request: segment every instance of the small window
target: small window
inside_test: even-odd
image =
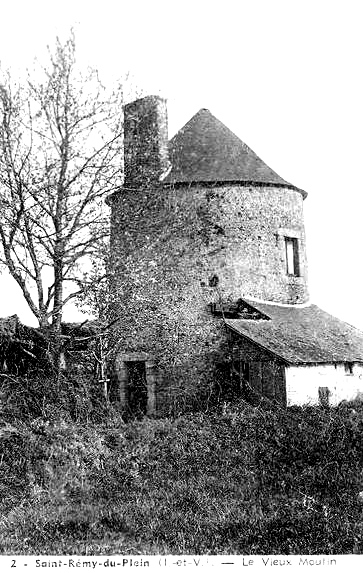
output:
[[[291,237],[285,237],[286,259],[286,270],[288,275],[296,276],[300,276],[299,260],[298,243],[298,239]]]
[[[353,363],[348,362],[344,364],[344,368],[346,376],[347,375],[353,375]]]

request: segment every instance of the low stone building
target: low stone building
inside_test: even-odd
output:
[[[362,332],[323,311],[315,305],[276,305],[249,300],[240,302],[240,309],[247,305],[256,313],[254,319],[246,318],[243,312],[236,313],[233,318],[225,319],[229,332],[231,347],[231,369],[237,384],[244,385],[267,397],[288,405],[320,404],[327,405],[337,405],[343,400],[352,400],[358,397],[363,398]]]
[[[125,106],[125,179],[123,187],[111,197],[111,320],[117,320],[113,335],[114,344],[113,381],[109,393],[126,410],[150,414],[163,414],[182,409],[209,398],[212,392],[238,373],[240,386],[250,384],[259,392],[287,404],[330,400],[335,403],[362,390],[363,334],[309,304],[303,204],[307,193],[282,179],[234,134],[207,110],[202,109],[168,142],[166,100],[151,95]]]

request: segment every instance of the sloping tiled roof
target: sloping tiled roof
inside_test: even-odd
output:
[[[304,307],[286,307],[254,302],[247,299],[248,303],[271,318],[271,320],[258,320],[230,319],[226,320],[227,325],[235,332],[244,336],[291,364],[315,363],[354,362],[363,362],[363,332],[325,312],[315,305],[311,305]]]
[[[169,141],[169,157],[172,167],[164,182],[169,184],[203,182],[235,182],[288,187],[296,189],[306,196],[305,192],[298,189],[283,179],[264,163],[255,153],[221,122],[206,109],[202,109]]]

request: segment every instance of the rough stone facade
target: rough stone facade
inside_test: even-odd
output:
[[[275,400],[282,404],[286,405],[286,386],[285,363],[269,352],[243,337],[230,333],[230,358],[232,365],[232,371],[237,374],[236,379],[243,377],[243,373],[239,371],[243,363],[248,364],[248,374],[245,380],[251,388],[258,396],[262,395],[272,400]]]
[[[148,97],[129,104],[125,106],[124,121],[124,154],[125,176],[125,186],[143,186],[152,184],[159,181],[160,176],[169,166],[168,153],[168,131],[166,101],[158,97]]]
[[[209,305],[214,302],[235,300],[240,297],[256,298],[283,303],[301,303],[307,301],[307,271],[303,214],[303,196],[297,189],[259,184],[232,183],[164,185],[152,175],[156,172],[159,178],[167,167],[165,151],[165,134],[166,116],[161,113],[164,104],[155,99],[151,106],[153,111],[144,122],[145,139],[138,143],[143,131],[135,119],[136,107],[132,107],[132,120],[126,113],[126,180],[124,188],[111,198],[111,263],[113,274],[111,285],[112,301],[111,316],[120,318],[115,331],[115,369],[121,403],[125,400],[124,389],[127,385],[126,362],[136,360],[142,352],[146,363],[145,383],[150,390],[147,413],[168,413],[178,403],[182,409],[195,400],[208,398],[228,350],[228,342],[223,321],[213,316]],[[286,271],[285,237],[296,237],[299,247],[299,276],[288,275]],[[145,152],[148,139],[152,142],[152,153]],[[147,161],[139,162],[143,153]]]

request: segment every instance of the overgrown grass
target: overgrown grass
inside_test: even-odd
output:
[[[363,551],[362,529],[363,523],[359,493],[363,488],[363,407],[359,404],[345,405],[333,410],[314,408],[284,410],[268,404],[253,408],[242,402],[229,406],[223,412],[189,414],[176,419],[151,420],[147,418],[125,424],[117,412],[96,408],[88,396],[89,414],[79,402],[77,407],[56,409],[56,398],[48,398],[36,415],[15,415],[10,420],[11,402],[4,407],[0,431],[0,491],[1,497],[0,552],[17,554],[64,554],[241,553],[246,554],[263,553],[359,553]],[[73,398],[68,395],[69,404],[74,404]]]

